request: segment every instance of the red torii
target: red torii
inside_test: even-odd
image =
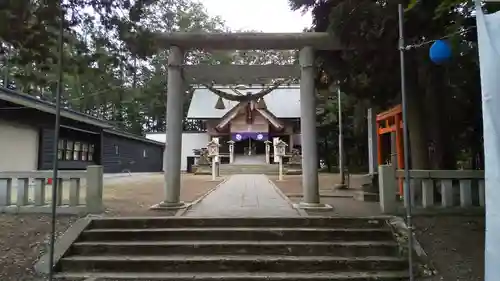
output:
[[[397,163],[392,163],[392,165],[396,165],[397,169],[404,169],[404,154],[403,143],[402,139],[403,135],[402,106],[398,105],[388,110],[378,114],[376,118],[377,130],[377,150],[378,164],[380,165],[384,164],[383,152],[382,139],[382,135],[387,134],[396,133],[396,143]],[[402,197],[403,193],[403,183],[401,179],[399,181],[399,193]]]

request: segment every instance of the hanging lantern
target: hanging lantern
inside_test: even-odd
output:
[[[215,108],[216,109],[223,110],[227,107],[225,107],[223,99],[220,97],[219,97],[216,103]]]
[[[438,64],[442,64],[450,60],[452,53],[451,47],[447,41],[443,40],[438,40],[434,42],[429,51],[429,54],[430,58],[434,63]]]

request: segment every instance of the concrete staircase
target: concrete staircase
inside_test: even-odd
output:
[[[311,218],[203,218],[107,218],[94,220],[65,253],[57,264],[57,280],[109,280],[143,280],[186,281],[190,280],[209,281],[256,281],[260,280],[283,281],[372,281],[398,281],[407,280],[407,261],[401,257],[391,231],[383,219],[365,218]]]
[[[263,164],[220,164],[220,174],[223,175],[246,174],[256,174],[277,175],[279,172],[279,165]]]

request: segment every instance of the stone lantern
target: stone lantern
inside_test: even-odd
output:
[[[285,156],[286,152],[286,148],[288,145],[284,142],[280,140],[276,145],[276,156],[278,157],[279,163],[279,180],[283,180],[283,157]]]
[[[216,140],[213,140],[207,144],[208,152],[208,156],[212,158],[212,179],[215,180],[218,175],[218,160],[217,162],[219,155],[219,146],[220,146]]]
[[[276,145],[276,156],[282,157],[285,156],[286,152],[286,147],[288,146],[284,141],[280,140]]]

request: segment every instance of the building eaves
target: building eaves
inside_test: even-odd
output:
[[[56,109],[55,104],[47,101],[42,100],[32,96],[14,91],[0,86],[0,99],[12,103],[34,109],[51,114],[56,114]],[[72,120],[95,126],[102,128],[112,128],[113,125],[105,121],[87,114],[79,112],[66,108],[61,108],[61,116]]]

